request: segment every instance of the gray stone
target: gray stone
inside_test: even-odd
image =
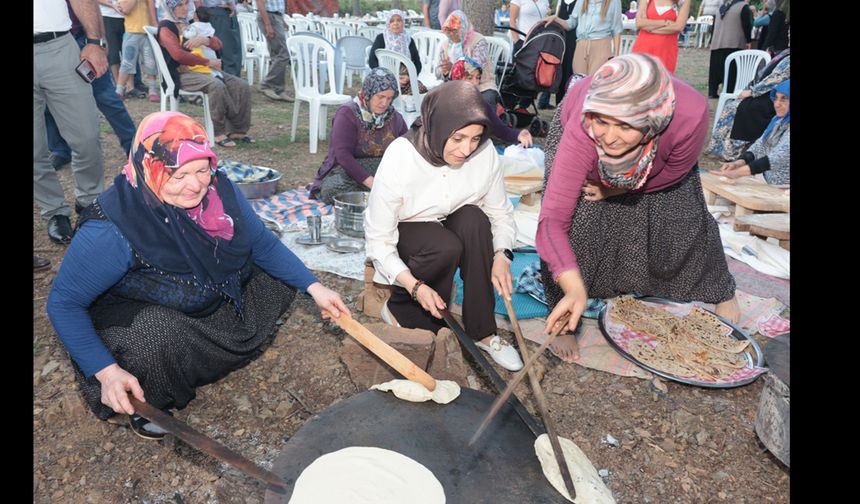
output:
[[[43,367],[41,373],[41,377],[45,377],[55,370],[59,367],[59,362],[55,360],[51,360]]]

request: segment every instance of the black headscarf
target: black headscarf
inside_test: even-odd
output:
[[[485,104],[480,93],[473,84],[462,81],[449,81],[431,90],[423,99],[421,106],[421,115],[412,125],[409,132],[405,135],[422,157],[434,166],[443,166],[447,165],[443,157],[445,144],[450,136],[456,131],[472,124],[480,124],[485,127],[478,147],[474,152],[478,152],[490,135],[490,119],[487,113]]]

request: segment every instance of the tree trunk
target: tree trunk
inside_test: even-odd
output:
[[[491,36],[494,34],[494,9],[495,3],[487,0],[463,0],[462,4],[464,13],[471,24],[476,31],[484,35]]]
[[[400,0],[392,0],[392,9],[396,9],[401,10],[401,4]]]
[[[361,11],[360,0],[353,0],[352,12],[353,16],[357,17],[361,17],[362,15]]]

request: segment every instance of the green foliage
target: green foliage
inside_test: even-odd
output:
[[[373,15],[376,11],[389,10],[392,8],[392,0],[360,0],[361,15],[369,13]],[[422,4],[421,0],[400,0],[401,9],[405,10],[412,9],[420,14],[422,11]],[[353,0],[339,0],[339,11],[341,15],[352,14]]]

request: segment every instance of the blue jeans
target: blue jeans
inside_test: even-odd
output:
[[[121,99],[116,95],[114,81],[109,68],[103,75],[91,83],[93,95],[98,108],[103,114],[114,131],[127,157],[131,148],[136,128]],[[56,124],[50,112],[46,106],[45,113],[49,150],[56,156],[71,159],[71,149],[62,137]],[[81,36],[75,38],[82,49],[85,43],[85,37]]]

